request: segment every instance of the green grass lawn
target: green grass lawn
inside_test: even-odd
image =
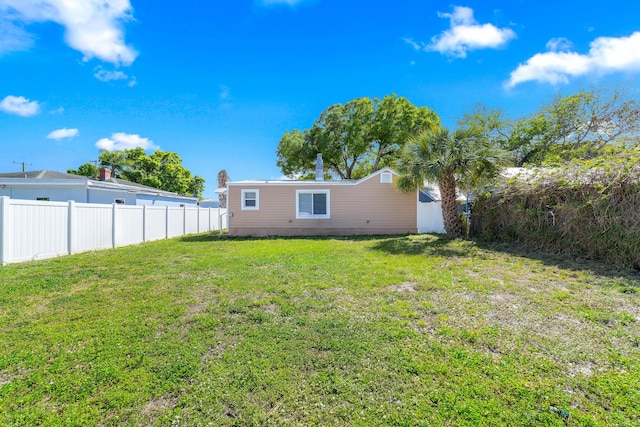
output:
[[[364,238],[237,239],[200,235],[49,260],[0,267],[0,425],[78,425],[179,425],[246,426],[250,425],[459,426],[640,426],[640,276],[586,260],[521,253],[507,246],[494,249],[429,235]]]

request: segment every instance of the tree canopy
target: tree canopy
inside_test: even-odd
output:
[[[201,197],[204,190],[204,178],[193,174],[182,165],[182,160],[178,154],[173,152],[157,150],[152,155],[147,155],[143,149],[137,148],[111,152],[104,150],[100,150],[99,161],[99,166],[111,168],[112,176],[178,194]],[[76,170],[69,169],[67,173],[96,177],[99,169],[90,163],[85,163]]]
[[[623,88],[609,91],[601,89],[588,89],[566,96],[557,95],[553,100],[530,115],[516,120],[509,119],[500,111],[480,106],[465,115],[458,124],[464,126],[473,126],[483,129],[497,143],[512,154],[513,162],[516,166],[550,163],[559,164],[574,159],[589,159],[602,155],[610,145],[634,146],[639,144],[638,134],[640,130],[640,103],[629,95]]]
[[[309,129],[288,131],[282,136],[277,149],[277,164],[286,176],[311,177],[315,169],[315,161],[318,153],[322,154],[326,174],[343,179],[354,179],[362,177],[385,166],[394,165],[407,141],[428,130],[440,125],[440,120],[434,111],[426,107],[418,107],[409,102],[406,98],[389,95],[381,99],[364,97],[355,99],[344,104],[335,104],[325,109]]]

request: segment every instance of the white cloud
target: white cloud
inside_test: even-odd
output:
[[[558,52],[563,51],[570,51],[573,45],[571,41],[565,38],[561,37],[560,38],[556,38],[549,40],[546,45],[548,51]]]
[[[580,54],[569,50],[572,45],[565,43],[561,43],[562,50],[558,50],[558,43],[553,40],[547,43],[548,52],[538,53],[519,66],[511,74],[505,85],[508,88],[512,88],[521,83],[529,81],[534,81],[553,84],[566,83],[573,77],[583,76],[589,74],[609,74],[617,72],[631,72],[640,71],[640,32],[635,32],[631,36],[618,38],[610,37],[600,37],[591,42],[589,52],[585,54]]]
[[[137,85],[137,80],[135,76],[131,76],[131,77],[122,71],[114,71],[102,69],[103,67],[99,66],[94,69],[94,77],[103,82],[115,81],[122,80],[128,81],[127,85],[130,87]]]
[[[57,140],[68,138],[72,138],[78,135],[79,135],[79,130],[75,128],[70,129],[64,128],[56,130],[55,130],[49,133],[45,138]]]
[[[135,60],[137,53],[133,48],[125,44],[123,26],[124,22],[132,19],[132,8],[129,0],[0,0],[0,11],[8,16],[12,21],[26,24],[51,21],[58,23],[65,28],[65,40],[70,47],[83,53],[83,60],[87,61],[95,57],[101,60],[118,65],[130,65]],[[24,33],[15,30],[19,28],[14,24],[13,33],[9,33],[10,39],[9,43],[25,45]]]
[[[103,82],[106,82],[114,80],[128,80],[128,75],[121,71],[111,71],[100,69],[94,75],[97,79]]]
[[[31,101],[25,97],[19,96],[15,96],[9,95],[3,99],[0,103],[0,110],[10,114],[13,114],[21,116],[26,117],[37,115],[40,111],[40,107],[38,101]]]
[[[421,42],[419,43],[410,38],[405,37],[403,40],[406,43],[412,46],[416,51],[425,50],[426,50],[426,46],[425,44]]]
[[[130,149],[140,147],[146,150],[156,150],[160,148],[152,143],[154,142],[147,138],[143,138],[136,134],[129,134],[120,132],[112,134],[111,138],[103,138],[96,142],[95,146],[99,149],[103,149],[109,151],[122,151],[126,149]]]
[[[467,7],[458,6],[454,6],[453,13],[437,13],[440,18],[449,18],[451,27],[450,29],[437,36],[432,37],[431,44],[427,45],[423,43],[420,45],[410,39],[405,39],[405,42],[409,43],[416,49],[423,49],[429,51],[436,51],[445,55],[460,58],[465,58],[468,51],[482,49],[490,48],[494,49],[502,47],[510,40],[516,37],[515,32],[508,28],[499,28],[491,24],[479,24],[474,18],[472,9]]]
[[[0,55],[10,52],[28,50],[33,44],[33,37],[27,33],[24,29],[10,20],[0,16]]]

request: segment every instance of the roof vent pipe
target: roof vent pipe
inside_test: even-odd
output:
[[[324,181],[324,171],[322,155],[323,154],[319,153],[318,152],[316,162],[315,175],[316,181]]]

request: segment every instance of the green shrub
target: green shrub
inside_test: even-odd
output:
[[[563,167],[502,183],[494,192],[476,199],[470,232],[481,240],[497,242],[519,242],[531,249],[566,253],[603,260],[621,266],[640,269],[640,153],[637,148],[625,150],[618,154],[588,161],[573,162]]]

